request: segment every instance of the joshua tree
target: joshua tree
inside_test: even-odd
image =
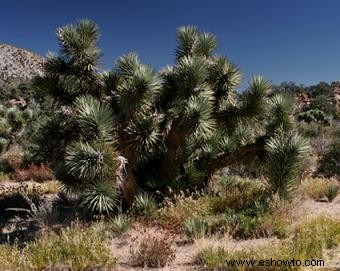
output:
[[[121,186],[126,204],[131,204],[137,188],[154,191],[163,189],[168,186],[181,189],[196,186],[202,187],[217,170],[238,163],[245,163],[270,160],[270,152],[276,151],[271,139],[280,134],[279,140],[293,128],[292,104],[281,96],[269,97],[271,89],[270,83],[260,76],[256,76],[250,81],[248,89],[240,95],[236,91],[241,81],[241,74],[238,68],[225,57],[214,54],[217,44],[215,36],[191,26],[179,28],[177,34],[176,62],[157,73],[150,66],[142,64],[136,54],[130,54],[120,57],[111,71],[99,73],[100,53],[97,43],[99,32],[96,24],[86,19],[74,25],[69,25],[57,30],[57,35],[61,48],[60,55],[50,55],[45,66],[45,76],[36,79],[36,85],[54,98],[53,116],[46,123],[40,134],[40,152],[51,160],[59,178],[70,188],[85,192],[90,197],[94,194],[110,201],[113,207],[115,193],[109,191],[103,183]],[[298,164],[300,155],[306,143],[298,139],[292,142],[286,140],[287,145],[282,152],[294,157],[293,162]],[[85,202],[93,209],[93,202],[87,198]],[[298,149],[296,153],[290,152],[290,148]],[[276,168],[280,170],[286,166],[282,164]],[[271,147],[264,148],[269,142]],[[276,159],[278,163],[285,160]],[[287,179],[294,179],[293,175]]]

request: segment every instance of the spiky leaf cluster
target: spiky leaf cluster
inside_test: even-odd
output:
[[[237,163],[244,164],[268,158],[272,165],[271,170],[280,172],[278,176],[269,176],[269,179],[290,182],[296,172],[295,167],[304,148],[298,148],[299,142],[295,137],[283,137],[276,143],[272,135],[279,135],[293,128],[291,105],[285,97],[277,96],[270,99],[271,83],[260,76],[253,76],[247,89],[240,94],[238,88],[241,82],[241,74],[237,66],[230,62],[227,57],[214,54],[217,44],[216,37],[193,26],[179,28],[177,34],[176,60],[173,66],[168,66],[157,73],[149,66],[141,63],[135,52],[119,57],[112,70],[97,74],[100,52],[97,47],[98,29],[93,23],[85,20],[73,25],[58,29],[57,34],[61,48],[60,54],[51,56],[47,62],[45,76],[39,79],[39,85],[55,98],[57,108],[48,123],[45,134],[56,133],[56,141],[61,143],[59,149],[55,143],[50,149],[52,153],[56,150],[65,167],[64,179],[73,180],[86,185],[88,202],[92,204],[89,209],[103,211],[97,203],[109,198],[104,190],[108,180],[116,179],[122,190],[123,197],[133,199],[138,185],[149,190],[160,189],[165,191],[168,186],[182,189],[194,185],[203,186],[217,170]]]
[[[295,134],[289,133],[280,133],[274,137],[270,138],[266,144],[266,150],[268,154],[266,165],[269,185],[269,190],[273,193],[277,193],[282,198],[286,198],[290,196],[292,191],[297,186],[296,180],[298,174],[301,169],[303,154],[307,152],[308,146],[307,141]]]

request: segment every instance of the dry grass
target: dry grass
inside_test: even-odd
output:
[[[102,224],[96,224],[88,228],[84,228],[80,226],[74,226],[70,228],[63,229],[60,234],[50,233],[46,233],[36,240],[27,244],[22,251],[16,246],[4,245],[0,245],[0,270],[43,270],[47,268],[63,268],[76,271],[88,270],[92,268],[103,269],[113,268],[116,263],[116,259],[111,254],[105,242],[105,231]]]
[[[245,260],[254,259],[258,260],[263,259],[289,260],[294,258],[302,261],[308,259],[322,259],[325,255],[326,250],[340,244],[340,220],[321,217],[309,222],[302,222],[294,231],[293,236],[289,239],[284,240],[277,244],[268,246],[258,247],[257,249],[233,250],[228,250],[222,247],[207,247],[202,249],[197,255],[195,262],[204,266],[211,270],[224,269],[222,270],[246,270],[251,271],[259,270],[258,267],[247,267],[235,266],[231,269],[227,266],[226,261],[231,259],[238,260]],[[274,271],[285,270],[301,270],[301,266],[294,269],[291,265],[290,267],[276,266],[269,269]]]
[[[131,248],[130,253],[130,260],[131,266],[144,267],[152,267],[154,268],[159,267],[163,267],[174,259],[175,251],[173,247],[173,237],[168,235],[161,235],[157,237],[153,236],[147,236],[138,244],[136,248]]]
[[[186,197],[178,197],[175,202],[168,202],[166,206],[158,210],[157,221],[164,226],[169,226],[176,227],[183,224],[183,222],[188,219],[200,216],[208,215],[210,211],[211,207],[211,198],[207,196],[201,197],[195,199],[192,197]]]
[[[335,186],[339,186],[338,182],[333,178],[328,179],[324,178],[311,178],[313,179],[308,179],[303,182],[300,187],[300,193],[304,196],[306,196],[315,200],[318,201],[322,199],[329,198],[327,197],[330,187]]]
[[[3,195],[9,195],[13,194],[18,193],[19,190],[23,190],[26,194],[30,196],[37,195],[54,194],[60,191],[61,184],[59,181],[55,180],[49,180],[51,181],[46,181],[42,183],[38,183],[30,181],[21,183],[10,182],[6,182],[3,186],[4,187],[0,187],[0,196]]]

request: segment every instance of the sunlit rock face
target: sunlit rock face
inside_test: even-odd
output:
[[[9,87],[13,87],[34,77],[34,76],[42,74],[43,70],[44,57],[32,52],[9,45],[5,44],[0,44],[0,88]]]

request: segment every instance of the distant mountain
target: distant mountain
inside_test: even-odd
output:
[[[43,74],[43,64],[45,60],[44,57],[40,56],[40,55],[27,50],[18,48],[10,45],[4,44],[0,44],[0,88],[10,87],[14,87],[21,83],[33,78],[34,76]]]

